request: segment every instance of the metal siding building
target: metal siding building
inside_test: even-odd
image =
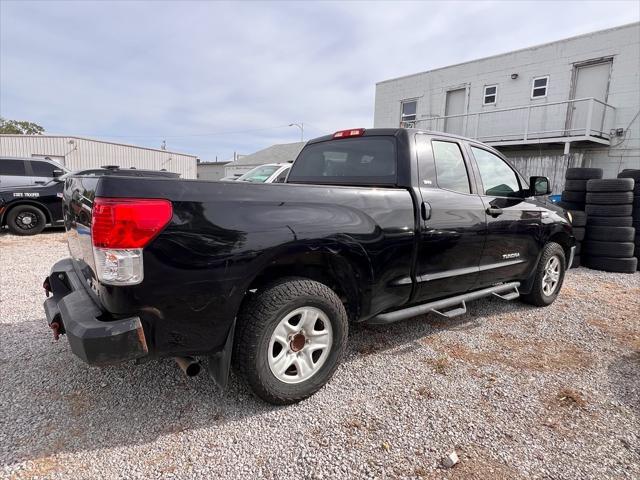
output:
[[[219,180],[225,176],[225,167],[229,162],[221,161],[223,162],[201,162],[197,164],[197,175],[198,179],[203,180]]]
[[[43,158],[47,157],[60,163],[70,170],[74,171],[100,167],[104,165],[117,165],[123,168],[135,167],[141,169],[159,170],[163,169],[180,174],[181,178],[190,179],[197,179],[197,156],[163,150],[116,143],[73,136],[29,135],[0,135],[0,156],[7,157],[32,157]]]
[[[235,161],[228,163],[225,168],[225,175],[230,176],[236,174],[244,174],[257,166],[269,163],[278,163],[293,162],[307,142],[296,142],[287,144],[276,144],[248,155],[241,156]]]
[[[552,165],[551,159],[573,165],[603,167],[605,177],[614,177],[622,168],[640,168],[640,23],[634,23],[503,54],[381,82],[376,85],[374,125],[380,127],[414,126],[428,130],[444,131],[478,139],[499,149],[518,165],[535,163]]]

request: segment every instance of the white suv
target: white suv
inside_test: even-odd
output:
[[[53,160],[45,159],[21,158],[12,158],[6,157],[0,159],[0,188],[4,189],[9,188],[48,183],[54,178],[62,175],[68,172],[66,168]]]

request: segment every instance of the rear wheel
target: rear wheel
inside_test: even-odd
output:
[[[233,356],[234,365],[239,374],[245,378],[256,395],[268,402],[275,404],[290,404],[307,398],[326,384],[335,371],[345,350],[348,331],[347,313],[338,296],[325,285],[311,280],[292,278],[270,286],[255,295],[243,308],[238,318],[238,327]]]
[[[563,248],[558,243],[550,242],[544,248],[539,262],[536,268],[534,283],[531,292],[521,296],[522,300],[530,304],[538,306],[548,306],[555,300],[561,288],[566,270],[566,260]]]
[[[38,208],[32,205],[18,205],[10,210],[7,216],[7,226],[12,234],[25,236],[38,234],[43,230],[46,224],[46,218],[44,212]]]

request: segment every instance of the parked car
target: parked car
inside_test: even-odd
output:
[[[54,177],[45,183],[4,188],[0,188],[0,227],[6,226],[14,235],[34,235],[41,232],[46,226],[63,226],[62,204],[61,200],[65,180],[71,173],[67,173]],[[97,176],[112,175],[134,177],[148,177],[179,178],[179,174],[171,172],[133,169],[121,169],[116,166],[106,166],[101,168],[84,170],[72,174],[82,176]]]
[[[115,177],[68,177],[64,192],[64,214],[71,257],[55,263],[43,286],[52,295],[43,305],[54,334],[67,333],[72,352],[89,364],[99,365],[172,356],[189,376],[200,370],[194,356],[207,356],[210,375],[224,387],[232,363],[258,396],[277,405],[295,402],[312,395],[330,379],[344,353],[350,322],[385,324],[431,312],[448,318],[465,313],[467,301],[492,295],[508,301],[519,297],[536,306],[550,305],[558,295],[576,247],[569,213],[537,199],[550,193],[546,177],[531,177],[528,184],[498,151],[480,143],[451,135],[408,129],[353,129],[308,141],[291,168],[287,183],[274,185]]]
[[[265,164],[257,167],[244,174],[237,178],[237,181],[256,183],[283,183],[286,181],[287,175],[291,167],[291,163],[276,163],[272,164]]]
[[[22,158],[5,157],[0,159],[0,189],[25,186],[29,185],[44,184],[53,180],[56,176],[60,176],[68,172],[67,168],[52,160],[48,159]]]

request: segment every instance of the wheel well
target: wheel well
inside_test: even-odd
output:
[[[567,263],[570,257],[571,245],[570,238],[568,234],[564,232],[557,232],[550,237],[548,241],[558,243],[562,247],[565,254],[565,259]]]
[[[252,282],[247,290],[252,293],[285,277],[301,277],[313,280],[328,286],[338,295],[344,305],[350,320],[354,320],[358,317],[360,310],[360,296],[355,277],[353,273],[345,259],[322,253],[307,253],[275,261],[263,270]],[[248,299],[248,294],[243,303]]]
[[[0,225],[6,225],[7,218],[9,214],[14,208],[25,205],[29,205],[40,209],[44,213],[45,217],[47,223],[52,223],[51,215],[47,207],[41,203],[30,201],[19,201],[10,204],[2,217]]]

